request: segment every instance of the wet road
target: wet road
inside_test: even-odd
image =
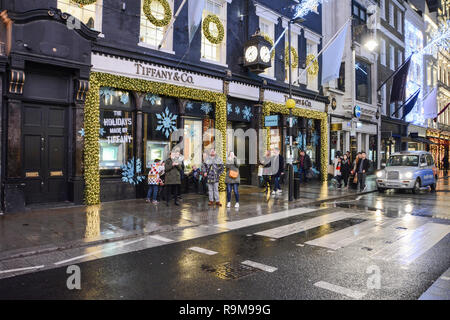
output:
[[[82,262],[82,258],[61,262],[62,267],[0,280],[0,298],[77,299],[418,299],[438,279],[450,280],[442,275],[450,268],[450,201],[448,180],[440,180],[436,193],[423,192],[417,195],[395,192],[383,194],[374,193],[351,199],[328,202],[315,207],[293,209],[273,219],[269,215],[233,222],[225,222],[210,227],[206,226],[180,231],[169,231],[152,238],[144,237],[141,242],[118,248],[116,253],[102,255],[101,249],[92,261]],[[81,269],[81,290],[69,290],[65,284],[68,278],[67,267],[74,263]],[[445,296],[445,282],[440,292]]]

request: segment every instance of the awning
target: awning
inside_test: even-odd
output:
[[[429,144],[437,144],[425,138],[419,137],[402,137],[402,142],[413,142]]]

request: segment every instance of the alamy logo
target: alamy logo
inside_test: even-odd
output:
[[[78,289],[76,290],[81,290],[81,270],[79,266],[75,265],[69,265],[65,273],[70,274],[66,282],[66,285],[69,290]]]
[[[372,265],[366,268],[366,274],[370,274],[370,275],[367,280],[367,288],[370,289],[375,289],[379,290],[381,287],[381,272],[379,267],[375,265]]]

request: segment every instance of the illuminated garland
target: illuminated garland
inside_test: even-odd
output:
[[[319,71],[319,64],[314,54],[309,54],[306,59],[306,66],[310,65],[309,66],[307,70],[308,74],[311,76],[317,76],[317,75]]]
[[[89,5],[94,3],[98,0],[69,0],[72,2],[79,4],[80,6]]]
[[[143,11],[148,20],[154,25],[158,27],[163,27],[167,26],[170,22],[172,18],[172,11],[170,5],[167,1],[168,0],[144,0],[143,9]],[[157,1],[158,2],[163,6],[164,10],[164,18],[160,20],[158,19],[152,14],[150,6],[153,1]]]
[[[270,36],[266,34],[263,35],[263,36],[265,40],[269,42],[271,45],[272,48],[274,44],[274,43]],[[273,59],[275,55],[275,50],[272,50],[271,55],[271,59]]]
[[[225,34],[224,27],[218,16],[210,14],[204,18],[203,23],[202,30],[203,28],[203,33],[208,41],[212,43],[213,44],[219,44],[223,41]],[[218,34],[217,37],[213,36],[210,31],[210,27],[209,29],[211,23],[215,24],[218,30]]]
[[[101,86],[111,87],[122,90],[131,90],[141,92],[149,92],[154,94],[207,102],[215,104],[215,123],[216,129],[222,133],[222,158],[225,163],[226,159],[226,130],[227,116],[226,95],[219,93],[203,90],[178,86],[166,83],[154,82],[141,79],[129,78],[121,76],[104,73],[92,72],[90,76],[90,88],[87,94],[85,106],[85,115],[84,119],[85,135],[84,164],[85,170],[84,174],[85,184],[85,203],[89,205],[100,204],[100,184],[99,161],[100,148],[99,143],[100,117],[100,104],[99,91]],[[225,191],[225,179],[226,173],[224,172],[220,178],[220,191]]]
[[[294,69],[298,67],[298,56],[297,52],[295,48],[291,46],[291,51],[292,55],[291,60],[292,68],[294,68]],[[289,46],[286,46],[285,49],[285,64],[286,68],[289,68]]]
[[[323,112],[312,110],[299,108],[292,109],[293,116],[298,117],[302,117],[312,119],[316,119],[320,120],[320,124],[321,132],[320,136],[321,142],[321,165],[322,181],[326,181],[328,177],[328,127],[327,114]],[[264,102],[263,107],[263,111],[264,115],[269,115],[272,113],[289,114],[289,110],[286,106],[282,104],[278,104],[270,102]],[[269,138],[268,145],[270,145],[270,136]]]

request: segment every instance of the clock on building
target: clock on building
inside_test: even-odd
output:
[[[259,28],[256,33],[245,43],[244,48],[244,67],[247,67],[251,71],[255,73],[260,73],[264,72],[267,68],[271,67],[271,55],[270,51],[271,45],[264,37],[260,35]]]

